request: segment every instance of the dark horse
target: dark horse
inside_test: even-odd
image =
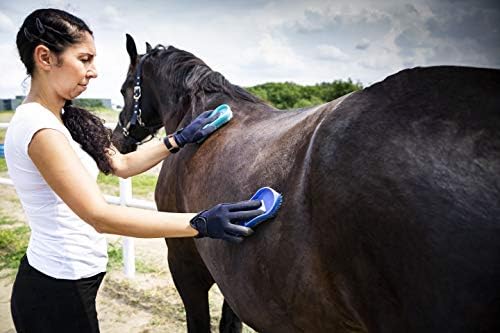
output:
[[[169,265],[186,310],[189,332],[210,332],[207,292],[215,281],[225,297],[220,330],[226,332],[241,331],[241,320],[261,332],[500,332],[500,71],[493,69],[454,67],[417,68],[405,70],[369,87],[316,107],[284,112],[273,108],[227,80],[193,55],[173,47],[151,49],[148,43],[148,57],[143,59],[141,89],[142,123],[131,126],[127,138],[118,126],[112,138],[122,152],[135,150],[134,143],[160,127],[170,133],[187,124],[197,115],[222,103],[229,103],[234,113],[234,119],[200,145],[191,145],[165,159],[157,184],[155,196],[158,208],[163,211],[196,212],[220,202],[231,202],[248,199],[259,187],[270,186],[283,193],[284,203],[276,218],[259,226],[254,235],[239,245],[208,239],[167,239]],[[140,58],[133,40],[129,35],[126,46],[132,62],[122,91],[126,101],[119,121],[125,125],[132,117],[134,74]]]

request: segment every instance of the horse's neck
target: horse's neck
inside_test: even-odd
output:
[[[232,100],[228,102],[232,110],[234,116],[240,119],[245,120],[250,120],[254,119],[257,121],[263,117],[263,115],[267,114],[271,111],[277,111],[274,108],[266,104],[247,101],[241,100]]]
[[[233,98],[227,95],[218,93],[213,95],[206,96],[205,100],[201,104],[202,106],[196,107],[184,113],[181,124],[186,125],[203,112],[207,110],[212,110],[223,104],[227,104],[230,106],[234,116],[242,120],[255,119],[259,119],[262,113],[275,110],[273,107],[263,103],[257,103],[245,100]]]

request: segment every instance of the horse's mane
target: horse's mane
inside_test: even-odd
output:
[[[204,108],[206,101],[206,95],[210,94],[219,93],[227,95],[233,99],[237,99],[260,104],[264,102],[244,89],[239,86],[231,84],[223,75],[216,71],[214,71],[205,63],[191,53],[176,48],[172,46],[165,48],[160,44],[151,51],[152,61],[159,75],[168,79],[175,88],[171,93],[185,95],[186,91],[191,99],[191,104],[193,108]]]

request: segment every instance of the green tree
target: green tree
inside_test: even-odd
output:
[[[353,83],[351,79],[345,81],[341,80],[336,80],[330,83],[324,82],[313,85],[301,85],[291,82],[274,83],[274,82],[266,83],[246,88],[249,92],[268,102],[275,107],[281,109],[299,108],[322,104],[328,102],[353,91],[359,90],[363,88],[360,82]]]

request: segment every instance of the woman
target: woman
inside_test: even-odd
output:
[[[248,201],[232,204],[220,204],[199,214],[158,212],[108,205],[96,185],[98,170],[126,177],[140,173],[152,167],[169,155],[169,148],[173,150],[186,144],[194,143],[210,134],[202,131],[203,126],[214,120],[208,117],[208,111],[201,115],[182,131],[149,148],[125,155],[117,153],[110,144],[110,131],[105,129],[101,121],[87,111],[70,106],[70,101],[85,91],[90,80],[97,77],[94,61],[96,53],[92,32],[82,20],[64,11],[52,9],[41,9],[33,12],[26,18],[17,35],[16,41],[21,60],[31,78],[31,88],[24,103],[17,108],[6,135],[5,152],[8,169],[29,221],[31,229],[31,236],[26,255],[22,260],[13,288],[11,303],[13,320],[18,332],[99,332],[95,303],[96,293],[105,273],[107,258],[106,242],[103,232],[138,237],[213,237],[238,242],[252,233],[251,229],[231,223],[259,215],[260,202]]]

